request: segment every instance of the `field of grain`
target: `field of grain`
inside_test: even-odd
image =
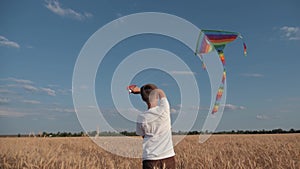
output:
[[[220,169],[228,168],[232,169],[241,168],[259,169],[257,168],[274,169],[272,168],[281,169],[300,169],[300,134],[278,134],[276,135],[213,135],[209,140],[202,144],[198,143],[199,136],[188,136],[175,147],[177,168],[182,169],[215,168]],[[142,163],[141,159],[126,158],[114,155],[105,151],[98,146],[87,137],[79,138],[0,138],[0,169],[13,168],[57,169],[62,168],[111,169],[137,169],[142,167]]]

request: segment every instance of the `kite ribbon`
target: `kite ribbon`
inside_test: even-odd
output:
[[[245,42],[244,41],[242,36],[240,34],[239,37],[241,40],[242,38],[244,51],[244,56],[247,56],[247,47]]]
[[[218,50],[218,54],[223,66],[223,71],[221,83],[218,89],[218,90],[215,101],[213,109],[211,113],[214,114],[217,112],[218,112],[221,99],[223,95],[225,82],[226,80],[226,75],[225,62],[225,58],[223,50]]]

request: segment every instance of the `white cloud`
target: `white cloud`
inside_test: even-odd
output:
[[[195,73],[196,72],[188,71],[171,71],[170,74],[173,75],[194,75]]]
[[[6,78],[0,79],[0,81],[12,82],[16,82],[12,84],[6,84],[5,87],[18,88],[22,88],[27,91],[30,92],[45,93],[50,96],[56,96],[56,91],[50,88],[40,87],[36,86],[33,81],[24,79],[20,79],[9,77],[11,78]],[[71,90],[68,90],[58,89],[59,91],[59,93],[66,94]],[[0,88],[0,93],[2,93],[9,92],[9,91],[1,89]]]
[[[8,77],[10,78],[6,78],[0,79],[0,81],[13,82],[19,84],[33,84],[33,82],[31,80],[21,79],[16,78],[12,77]]]
[[[32,104],[40,104],[40,101],[34,100],[24,100],[21,102],[25,103]]]
[[[33,92],[37,92],[40,90],[36,87],[31,85],[22,85],[23,88],[28,91]]]
[[[5,89],[0,89],[0,93],[3,94],[13,94],[15,92]]]
[[[57,93],[64,95],[66,95],[71,94],[72,90],[73,89],[59,89],[58,88]]]
[[[3,104],[7,104],[11,101],[7,98],[0,98],[0,105]]]
[[[70,8],[63,8],[61,4],[57,1],[59,0],[47,0],[45,5],[46,7],[47,8],[54,13],[60,16],[67,17],[78,20],[84,20],[92,17],[93,15],[91,13],[85,12],[81,13],[74,10]]]
[[[18,112],[19,111],[16,111],[8,109],[4,110],[3,109],[1,110],[0,108],[0,117],[22,117],[26,115],[26,114]]]
[[[251,77],[260,78],[265,76],[263,74],[255,73],[245,73],[241,74],[241,76],[247,77]]]
[[[225,110],[244,110],[247,108],[243,106],[241,106],[230,104],[225,104]]]
[[[41,88],[41,92],[42,91],[46,93],[50,96],[56,96],[56,94],[55,90],[48,88]]]
[[[300,40],[300,27],[292,27],[288,26],[284,26],[280,28],[281,33],[282,33],[284,38],[290,40]]]
[[[115,23],[114,21],[114,27],[117,27],[121,24],[125,22],[123,18],[122,19],[123,15],[120,13],[115,13],[115,16],[117,20],[116,21]]]
[[[52,108],[54,109],[49,109],[49,111],[59,112],[64,113],[75,113],[75,110],[71,108]]]
[[[26,48],[31,49],[35,48],[34,47],[30,45],[26,45]]]
[[[48,88],[38,87],[28,84],[17,84],[19,85],[14,84],[10,84],[6,86],[9,87],[15,87],[19,88],[18,87],[22,88],[27,91],[30,92],[46,93],[47,95],[52,96],[56,96],[56,91],[52,89]]]
[[[270,119],[267,115],[261,114],[257,115],[256,114],[256,119],[261,120],[266,120]]]
[[[3,79],[0,79],[6,81],[11,81],[16,83],[27,84],[33,84],[33,82],[29,80],[24,79],[20,79],[11,77]]]
[[[0,35],[0,46],[3,46],[16,48],[20,48],[20,45],[17,43],[13,41],[8,40],[8,39],[3,36]]]
[[[54,84],[50,84],[48,85],[47,86],[47,87],[54,91],[56,95],[59,94],[64,95],[68,95],[72,93],[72,89],[61,88],[60,85]]]
[[[89,18],[93,17],[93,14],[86,12],[84,12],[84,16],[87,18]]]

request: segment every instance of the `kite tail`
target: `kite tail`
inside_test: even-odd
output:
[[[222,83],[219,87],[216,97],[213,109],[211,113],[214,114],[217,112],[218,112],[220,103],[223,95],[224,89],[224,84]]]
[[[215,100],[214,106],[212,112],[210,113],[215,114],[217,111],[218,113],[220,103],[223,95],[224,90],[224,86],[226,78],[226,76],[224,76],[225,73],[226,75],[225,70],[226,69],[224,69],[222,80],[222,82],[219,87],[218,90]]]
[[[204,62],[202,60],[202,69],[205,70],[206,70],[206,66]]]
[[[202,66],[203,70],[206,70],[206,66],[203,60],[203,58],[201,54],[200,55],[200,59],[202,63]]]
[[[225,66],[226,61],[225,63],[225,57],[223,51],[219,50],[221,51],[218,51],[219,57],[221,61],[223,66]]]
[[[225,58],[224,54],[222,50],[219,50],[218,52],[220,60],[221,60],[223,67],[223,73],[220,86],[219,86],[215,101],[213,109],[211,113],[214,114],[218,112],[221,100],[223,95],[225,82],[226,80],[226,73],[225,62]]]
[[[243,42],[244,52],[244,56],[247,56],[247,47],[245,43],[246,42]]]
[[[239,35],[239,38],[243,41],[244,55],[245,56],[247,56],[247,48],[246,43],[245,43],[243,38],[242,35]]]

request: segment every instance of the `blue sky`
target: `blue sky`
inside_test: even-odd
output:
[[[299,129],[300,125],[299,121],[300,83],[298,73],[300,57],[297,50],[300,46],[300,2],[296,0],[281,1],[277,0],[271,2],[261,1],[190,1],[186,2],[180,1],[91,1],[83,3],[76,1],[51,0],[47,1],[20,1],[2,0],[0,4],[0,120],[0,134],[9,134],[45,131],[51,132],[64,131],[83,131],[75,113],[72,98],[72,79],[75,63],[81,49],[90,36],[100,28],[111,21],[126,15],[141,12],[160,12],[172,14],[185,19],[202,29],[218,29],[242,32],[248,48],[248,56],[244,58],[242,50],[242,42],[238,40],[226,46],[225,53],[227,64],[227,98],[225,111],[217,130],[225,130],[268,129],[279,128],[288,129],[292,128]],[[135,125],[117,116],[110,92],[110,83],[115,68],[126,56],[138,50],[149,48],[159,48],[171,51],[181,57],[191,68],[200,85],[201,103],[198,117],[193,129],[201,129],[210,101],[210,88],[207,73],[201,69],[201,62],[182,44],[172,39],[156,35],[140,35],[123,41],[116,45],[105,57],[99,68],[95,81],[98,105],[117,130],[127,129],[132,131]],[[147,70],[137,75],[133,81],[139,85],[150,82],[155,83],[166,91],[172,108],[172,118],[176,119],[176,114],[180,106],[180,96],[176,83],[172,77],[159,70]],[[130,97],[134,106],[141,110],[145,109],[145,104],[137,97]],[[184,76],[191,76],[189,72],[173,72],[180,73]]]

